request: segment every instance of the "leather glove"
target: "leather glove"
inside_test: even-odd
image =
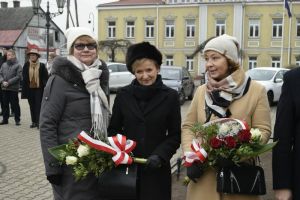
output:
[[[157,169],[161,167],[162,165],[162,159],[157,155],[152,155],[148,157],[146,164],[146,169]]]
[[[56,173],[55,175],[51,175],[47,176],[47,180],[52,184],[57,185],[61,185],[62,179],[62,175],[58,174],[58,176]]]
[[[204,172],[202,166],[203,165],[199,162],[195,162],[189,167],[187,167],[187,175],[191,181],[192,180],[195,184],[197,182],[196,179],[200,178],[203,174]]]
[[[226,167],[234,166],[235,164],[232,160],[219,156],[216,160],[216,165],[221,168]]]

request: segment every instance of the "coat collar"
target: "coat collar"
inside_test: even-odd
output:
[[[151,98],[147,106],[144,111],[145,112],[142,112],[138,104],[137,100],[134,96],[132,91],[134,86],[130,85],[123,88],[122,88],[120,92],[124,93],[127,101],[132,102],[132,103],[127,104],[129,105],[129,109],[131,110],[133,114],[143,120],[144,120],[145,116],[149,114],[151,111],[157,107],[167,98],[168,92],[167,92],[169,88],[167,86],[163,85],[161,89]]]
[[[57,56],[54,60],[53,62],[52,69],[52,73],[61,77],[68,82],[75,84],[81,87],[81,88],[85,88],[85,86],[80,70],[71,62],[66,58]]]

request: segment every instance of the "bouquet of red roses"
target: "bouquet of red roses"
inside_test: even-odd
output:
[[[247,123],[241,120],[229,118],[222,118],[203,124],[197,123],[193,126],[192,130],[195,134],[198,138],[198,136],[202,138],[202,142],[201,144],[196,140],[193,141],[191,145],[192,151],[184,153],[185,166],[189,166],[195,161],[201,161],[205,167],[216,167],[217,161],[220,157],[229,160],[233,162],[238,165],[240,163],[248,159],[256,157],[261,154],[272,149],[276,144],[276,142],[264,144],[261,143],[261,132],[257,129],[254,128],[250,129]]]

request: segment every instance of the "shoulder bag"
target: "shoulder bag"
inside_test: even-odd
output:
[[[220,168],[217,172],[217,191],[221,193],[235,194],[258,195],[262,195],[266,194],[266,187],[264,174],[264,170],[260,166],[250,165],[243,165],[239,166],[233,165],[235,166],[224,167]]]
[[[136,199],[137,190],[136,189],[137,170],[137,166],[135,164],[129,165],[124,165],[122,164],[117,167],[113,168],[109,171],[105,171],[99,176],[98,181],[98,188],[102,198],[115,199]]]

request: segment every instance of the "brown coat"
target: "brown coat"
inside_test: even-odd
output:
[[[265,144],[268,140],[271,133],[271,126],[270,109],[267,98],[266,91],[260,84],[252,80],[248,92],[242,97],[232,102],[229,108],[232,114],[230,118],[235,118],[245,120],[251,128],[258,128],[262,133],[262,139]],[[197,180],[197,183],[190,182],[187,191],[187,200],[224,200],[228,199],[233,200],[253,200],[260,199],[259,196],[231,195],[223,195],[223,199],[216,190],[216,173],[212,170],[206,172],[201,178]],[[182,145],[183,151],[191,151],[190,145],[195,137],[193,133],[190,129],[195,122],[199,122],[204,123],[206,119],[205,110],[205,96],[206,86],[202,85],[197,90],[185,118],[182,128]],[[216,119],[216,116],[212,115],[211,120]]]

